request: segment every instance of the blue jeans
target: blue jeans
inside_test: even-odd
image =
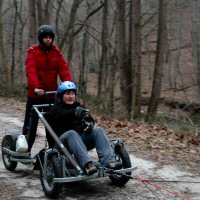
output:
[[[92,150],[90,149],[96,148],[96,149],[100,164],[103,166],[105,166],[109,163],[116,160],[115,159],[115,158],[113,150],[108,139],[104,130],[105,129],[103,129],[99,127],[95,127],[90,134],[85,134],[87,133],[79,134],[74,130],[70,130],[64,133],[59,137],[62,142],[74,156],[77,161],[82,169],[84,169],[85,164],[92,161],[90,157],[89,158],[88,150]]]

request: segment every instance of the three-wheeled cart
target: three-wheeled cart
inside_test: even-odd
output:
[[[29,152],[21,153],[16,151],[16,141],[19,135],[21,134],[19,130],[13,129],[8,130],[2,141],[2,157],[4,165],[7,170],[14,171],[17,166],[18,162],[25,164],[33,164],[35,169],[40,169],[40,179],[42,187],[46,195],[51,198],[54,198],[58,195],[62,185],[62,183],[79,181],[92,179],[104,177],[109,177],[113,184],[119,186],[123,186],[128,182],[131,177],[131,172],[135,170],[137,167],[132,167],[129,155],[124,146],[124,143],[122,139],[110,140],[110,143],[114,151],[116,160],[117,161],[122,163],[122,169],[117,170],[113,170],[100,166],[98,162],[96,162],[97,171],[95,174],[88,176],[84,174],[74,157],[70,154],[68,150],[62,143],[53,130],[48,122],[48,111],[52,105],[48,104],[41,105],[34,105],[32,109],[33,115],[37,115],[37,116],[43,124],[46,130],[51,136],[59,148],[49,147],[47,137],[46,139],[44,148],[37,154],[33,157],[30,156]],[[30,129],[31,132],[31,126]]]

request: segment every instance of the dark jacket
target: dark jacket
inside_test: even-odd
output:
[[[70,105],[63,102],[59,103],[57,103],[52,107],[49,115],[51,122],[50,122],[53,129],[56,133],[59,136],[65,132],[69,130],[74,130],[79,133],[83,133],[84,129],[82,122],[82,119],[75,116],[75,111],[76,107],[81,106],[79,102],[75,102],[74,104]]]
[[[72,77],[67,63],[64,58],[61,52],[58,48],[53,45],[52,46],[48,51],[41,45],[32,45],[28,50],[28,54],[26,60],[26,72],[28,80],[28,96],[31,97],[36,98],[40,98],[42,97],[34,94],[34,89],[36,88],[43,89],[46,91],[53,91],[57,90],[57,76],[58,74],[62,82],[63,81],[72,81]]]

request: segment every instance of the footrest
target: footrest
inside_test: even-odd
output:
[[[6,153],[10,155],[10,156],[19,157],[30,157],[30,153],[28,152],[21,152],[11,151],[11,150],[4,147],[2,149],[4,153]]]
[[[10,157],[10,160],[17,162],[20,162],[26,164],[36,163],[36,159],[35,158],[27,157],[17,157],[19,158]]]

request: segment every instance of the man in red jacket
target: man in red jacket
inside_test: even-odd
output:
[[[28,147],[29,145],[28,151],[30,152],[33,144],[35,140],[38,121],[38,117],[37,116],[32,120],[31,133],[28,133],[29,128],[30,116],[32,105],[39,104],[48,104],[54,102],[54,95],[44,97],[44,92],[49,91],[57,91],[57,77],[59,76],[62,81],[72,81],[72,77],[67,63],[62,53],[53,43],[55,34],[51,26],[47,25],[41,25],[38,30],[38,38],[39,44],[32,45],[28,50],[26,61],[26,72],[28,80],[28,97],[26,106],[26,110],[23,129],[23,134],[28,136]]]

